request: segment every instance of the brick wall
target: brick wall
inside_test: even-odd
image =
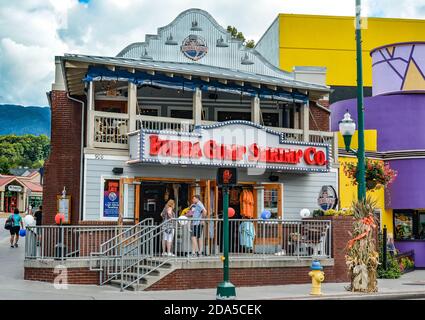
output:
[[[57,212],[57,201],[56,196],[61,194],[64,186],[66,187],[67,195],[71,195],[71,220],[72,224],[77,224],[79,220],[78,216],[80,203],[79,197],[81,144],[81,104],[67,98],[65,91],[51,91],[51,150],[50,155],[45,164],[45,170],[43,190],[43,224],[54,224],[54,217]]]
[[[284,268],[234,268],[230,269],[230,280],[236,286],[253,286],[276,285],[310,283],[311,279],[308,275],[310,269],[307,267],[286,267]],[[192,289],[215,288],[219,282],[223,281],[223,273],[222,269],[177,269],[145,290],[181,290]],[[334,281],[333,267],[324,267],[325,276],[327,281]]]
[[[66,272],[67,276],[66,278],[68,284],[99,284],[99,272],[91,271],[87,268],[82,267],[80,268],[68,268]],[[54,268],[32,268],[26,267],[24,273],[24,279],[27,280],[40,281],[53,283],[55,279],[59,274],[62,276],[64,275],[63,271],[58,272],[55,274]]]
[[[353,231],[352,230],[354,219],[352,216],[331,216],[327,217],[318,217],[314,219],[327,220],[332,220],[332,255],[334,259],[335,282],[343,282],[348,281],[347,266],[346,268],[345,259],[346,247],[347,243],[351,238],[349,233]]]
[[[329,131],[330,112],[328,112],[322,108],[318,107],[315,102],[310,102],[310,111],[309,128],[310,130],[319,131]]]

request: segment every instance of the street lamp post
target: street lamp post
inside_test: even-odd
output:
[[[364,115],[363,92],[362,58],[361,24],[361,0],[356,0],[356,46],[357,68],[357,103],[358,125],[358,148],[357,152],[358,164],[357,178],[358,184],[358,199],[361,200],[365,199],[366,195],[365,167],[365,153],[364,130]]]
[[[339,122],[339,128],[340,132],[344,138],[345,148],[348,151],[356,154],[358,161],[357,179],[358,187],[358,200],[362,202],[366,197],[365,160],[364,122],[363,84],[362,67],[361,19],[361,0],[356,0],[356,19],[355,23],[356,35],[356,49],[357,71],[357,109],[358,131],[358,150],[356,151],[350,148],[351,139],[355,131],[355,124],[348,112],[344,114],[344,119]]]

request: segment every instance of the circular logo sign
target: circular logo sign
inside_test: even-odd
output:
[[[194,61],[196,61],[202,58],[207,54],[208,50],[205,39],[197,35],[190,35],[184,39],[181,46],[181,50],[184,55],[190,59]]]
[[[111,201],[115,201],[117,198],[117,196],[115,192],[110,192],[108,196],[109,200]]]
[[[338,199],[337,200],[337,195],[335,190],[332,186],[328,185],[326,186],[322,186],[318,199],[318,204],[322,210],[326,210],[333,209],[336,207]]]

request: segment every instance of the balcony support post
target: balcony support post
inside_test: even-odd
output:
[[[196,88],[193,93],[193,118],[195,126],[200,125],[201,125],[202,119],[202,92],[200,88]]]
[[[301,107],[301,117],[302,121],[303,137],[303,141],[305,142],[309,142],[309,101],[307,100]]]
[[[261,120],[260,101],[258,95],[251,98],[251,120],[252,122],[257,124],[261,124]]]
[[[94,136],[95,124],[94,120],[95,100],[95,92],[94,83],[95,82],[91,81],[88,83],[87,102],[87,132],[87,144],[88,148],[93,148],[94,144]]]
[[[132,132],[136,130],[137,112],[137,85],[131,82],[128,82],[128,98],[127,102],[128,106],[129,122],[128,128],[129,132]]]

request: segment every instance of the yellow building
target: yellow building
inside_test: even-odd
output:
[[[256,49],[261,53],[272,63],[284,70],[292,71],[295,66],[307,66],[326,67],[326,84],[335,89],[330,98],[331,102],[355,97],[356,75],[356,63],[354,17],[308,15],[290,14],[279,14],[275,20],[257,44]],[[410,41],[425,40],[425,20],[381,18],[366,18],[363,23],[362,39],[364,84],[365,88],[365,95],[370,95],[372,83],[372,70],[370,52],[374,48],[392,43]]]
[[[351,207],[352,202],[357,199],[357,185],[353,185],[353,180],[344,174],[344,165],[350,162],[357,163],[357,158],[353,156],[349,156],[340,154],[339,159],[340,166],[339,175],[339,205],[341,209],[347,208]],[[386,225],[389,233],[393,234],[392,211],[390,210],[385,210],[385,192],[384,187],[373,191],[368,191],[366,196],[369,196],[376,201],[377,209],[376,215],[379,215],[381,228]],[[365,130],[365,146],[366,152],[377,152],[377,130]],[[352,139],[351,147],[354,149],[358,149],[357,131]],[[344,142],[343,137],[339,134],[339,148],[344,150]],[[373,157],[368,157],[373,160],[382,161],[378,159],[373,159]]]

